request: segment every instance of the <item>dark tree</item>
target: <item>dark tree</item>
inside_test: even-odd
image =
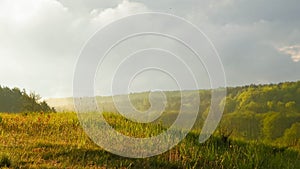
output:
[[[11,88],[5,87],[1,87],[0,85],[0,112],[16,113],[23,112],[55,112],[55,109],[48,106],[48,105],[45,101],[41,102],[40,103],[41,98],[39,95],[34,92],[32,92],[29,94],[27,94],[25,89],[21,90],[17,88],[9,89]]]

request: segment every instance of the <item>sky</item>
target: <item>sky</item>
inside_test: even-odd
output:
[[[147,12],[162,12],[178,16],[192,23],[204,32],[214,45],[218,52],[224,68],[227,86],[236,86],[249,84],[272,83],[300,80],[300,1],[296,0],[262,0],[221,0],[217,1],[213,0],[202,1],[192,0],[172,0],[160,1],[138,0],[12,0],[0,0],[0,85],[3,86],[24,88],[29,91],[35,91],[45,98],[58,97],[67,97],[73,95],[73,79],[79,55],[87,41],[101,28],[116,20],[130,15]],[[131,91],[144,91],[157,89],[166,90],[173,90],[177,89],[173,79],[163,73],[154,71],[150,72],[145,71],[141,77],[137,74],[131,85]],[[156,39],[152,37],[145,37],[141,39],[135,39],[131,42],[119,47],[111,57],[120,55],[121,51],[130,47],[140,45],[138,40],[151,44],[155,43],[171,50],[181,49],[179,45],[172,42]],[[112,85],[106,81],[112,77],[109,71],[114,71],[109,68],[99,73],[95,81],[99,89],[99,94],[110,95],[109,87]],[[153,52],[151,56],[144,52],[145,57],[150,58],[149,62],[162,54]],[[113,67],[118,63],[108,58],[105,63],[107,67]],[[206,88],[209,81],[207,78],[203,78],[202,88]],[[130,72],[134,69],[124,67],[122,75],[126,75],[126,71]],[[187,59],[188,53],[183,53],[182,59]],[[187,84],[186,89],[191,89],[194,87]],[[178,78],[184,81],[185,74]],[[204,68],[199,68],[199,72],[205,72]],[[166,23],[164,29],[171,28]],[[180,26],[171,29],[176,29],[180,30]],[[178,69],[178,64],[172,67]],[[137,66],[134,61],[131,65]],[[163,44],[172,44],[167,46]]]

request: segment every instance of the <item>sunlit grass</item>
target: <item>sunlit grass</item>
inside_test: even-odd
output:
[[[30,113],[28,114],[0,114],[0,167],[22,168],[244,168],[296,168],[300,166],[300,157],[299,152],[285,147],[275,147],[255,142],[246,142],[232,140],[226,141],[217,136],[213,137],[203,144],[198,143],[198,132],[192,132],[178,145],[169,151],[163,154],[154,157],[142,159],[133,159],[121,157],[107,152],[102,149],[93,143],[84,132],[79,122],[75,113],[63,113],[41,114]],[[159,123],[151,124],[140,124],[131,122],[119,116],[112,114],[106,114],[105,119],[117,130],[126,135],[137,137],[148,137],[162,132],[166,129]]]

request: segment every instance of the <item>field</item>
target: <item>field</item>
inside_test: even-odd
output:
[[[165,153],[154,157],[139,159],[124,158],[107,152],[96,145],[90,140],[84,132],[79,122],[75,113],[36,113],[8,114],[2,113],[0,116],[0,167],[13,168],[227,168],[243,168],[241,169],[266,168],[278,169],[287,168],[300,168],[300,151],[295,148],[291,148],[282,146],[273,146],[260,143],[253,141],[249,142],[245,142],[229,138],[228,140],[217,133],[203,144],[198,143],[198,133],[194,130],[177,146]],[[158,124],[151,124],[147,125],[147,130],[141,129],[141,126],[128,123],[124,123],[123,119],[115,115],[111,114],[105,117],[113,127],[117,123],[119,132],[125,132],[129,135],[143,135],[149,133],[155,133],[158,129],[165,130]]]

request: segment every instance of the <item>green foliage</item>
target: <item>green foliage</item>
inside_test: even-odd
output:
[[[226,107],[224,107],[224,112],[225,114],[234,112],[235,111],[238,104],[236,100],[229,96],[227,98],[223,100],[221,104]]]
[[[291,112],[296,112],[297,111],[296,106],[296,102],[294,101],[289,101],[291,102],[287,102],[285,105],[286,111]]]
[[[286,129],[286,130],[284,134],[284,137],[283,138],[285,142],[286,143],[290,146],[295,146],[299,144],[300,142],[300,122],[296,123],[295,123],[290,127],[292,128]]]
[[[25,90],[21,91],[19,90],[21,89],[15,88],[11,89],[7,87],[1,87],[0,85],[0,112],[18,113],[21,112],[55,112],[54,108],[50,108],[45,101],[41,102],[39,102],[41,98],[39,95],[33,92],[29,94],[27,94]]]
[[[225,128],[228,130],[233,131],[233,136],[237,138],[243,138],[249,140],[256,140],[261,138],[262,129],[261,128],[261,123],[262,117],[253,112],[246,112],[242,113],[234,113],[228,114],[224,116],[221,123],[221,127]]]
[[[266,139],[269,140],[274,140],[279,138],[282,137],[286,129],[290,128],[293,124],[300,121],[300,115],[288,115],[283,113],[279,113],[277,112],[275,113],[271,113],[264,119],[263,124],[263,129],[265,136]]]
[[[300,81],[296,82],[287,82],[278,84],[262,85],[252,85],[243,87],[233,88],[228,88],[228,93],[225,110],[225,113],[231,113],[237,111],[237,112],[252,111],[256,113],[266,113],[271,111],[284,113],[287,112],[300,112]]]
[[[10,167],[12,163],[10,159],[6,154],[2,154],[1,156],[0,154],[0,168],[9,167]]]
[[[290,130],[296,131],[294,124],[300,123],[300,81],[297,82],[287,82],[278,84],[260,85],[254,85],[232,88],[228,88],[228,94],[226,100],[225,108],[221,126],[234,131],[232,135],[238,138],[248,140],[264,140],[273,143],[291,144],[287,135],[293,135]],[[289,129],[293,125],[294,129]]]

